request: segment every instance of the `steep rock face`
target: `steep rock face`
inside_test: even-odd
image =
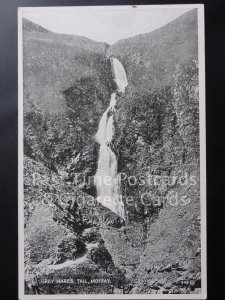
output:
[[[121,247],[128,247],[130,252],[135,253],[136,246],[131,242],[134,237],[133,232],[136,227],[142,226],[142,241],[140,260],[137,264],[136,276],[133,292],[148,293],[187,293],[199,292],[200,258],[197,253],[200,246],[200,229],[198,221],[200,213],[199,178],[199,114],[197,37],[197,10],[192,10],[163,27],[148,34],[141,35],[117,42],[108,49],[108,54],[117,57],[123,64],[126,70],[129,84],[124,95],[119,98],[116,109],[116,117],[115,149],[118,160],[118,169],[122,174],[121,189],[127,213],[128,231],[128,240],[121,235],[118,244],[118,251],[112,250],[115,260],[121,261]],[[186,268],[165,270],[165,274],[157,270],[166,268],[169,262],[173,264],[184,265]],[[107,240],[109,250],[112,246],[110,240],[118,239],[116,234],[112,232]],[[185,285],[176,283],[183,274],[189,283]],[[123,258],[129,265],[130,255],[124,254]],[[191,286],[190,280],[195,277],[196,285]],[[158,280],[159,284],[154,285],[153,279]],[[171,285],[169,289],[164,290],[164,286]],[[158,269],[151,273],[151,267]],[[149,270],[144,269],[149,265]]]
[[[127,70],[129,84],[125,94],[119,98],[116,110],[116,131],[115,140],[119,172],[126,173],[126,177],[133,176],[137,177],[130,184],[126,178],[122,183],[123,197],[132,196],[135,200],[140,202],[140,195],[150,191],[153,195],[162,197],[166,195],[170,187],[166,184],[160,184],[159,188],[152,185],[142,184],[141,178],[147,179],[150,174],[154,177],[161,176],[183,175],[190,164],[199,165],[199,147],[198,114],[199,110],[198,91],[197,34],[197,12],[194,10],[187,13],[165,26],[151,33],[120,41],[108,49],[109,53],[118,57],[124,64]],[[132,60],[132,54],[139,53],[142,57],[142,64],[147,72],[136,72],[141,62]],[[167,72],[161,72],[159,78],[157,70],[168,65]],[[155,78],[150,79],[146,74],[151,75],[151,67]],[[161,49],[162,45],[165,52],[161,52],[157,47]],[[185,53],[187,44],[189,54]],[[157,80],[161,83],[158,87]],[[131,207],[131,212],[135,212]],[[176,185],[175,181],[172,186]]]
[[[82,192],[68,186],[65,181],[54,172],[45,167],[44,165],[33,160],[25,156],[24,166],[24,212],[25,240],[25,255],[28,260],[29,258],[30,265],[39,263],[42,259],[48,259],[56,250],[58,243],[67,236],[75,236],[80,234],[83,230],[89,226],[83,219],[83,217],[79,214],[79,210],[74,202],[77,196],[83,197]]]
[[[126,179],[122,180],[123,197],[132,196],[136,200],[140,202],[140,195],[146,192],[151,192],[155,195],[161,197],[165,196],[169,189],[168,184],[159,184],[159,188],[155,186],[154,181],[158,176],[179,176],[183,175],[188,171],[189,165],[194,165],[198,168],[199,160],[198,99],[198,69],[195,61],[189,65],[184,67],[178,67],[174,76],[176,77],[176,85],[144,94],[137,94],[133,97],[129,89],[124,97],[119,100],[116,112],[116,126],[115,147],[117,154],[119,172],[127,174],[120,176]],[[152,182],[147,183],[149,176],[152,176]],[[128,181],[129,176],[136,176],[134,178]],[[176,186],[175,180],[170,186]]]
[[[201,286],[201,253],[201,244],[200,237],[201,221],[199,213],[200,207],[199,182],[197,181],[195,185],[189,183],[184,186],[177,186],[173,188],[170,200],[165,201],[164,206],[160,211],[155,222],[149,224],[146,241],[140,261],[136,271],[138,280],[134,284],[135,287],[132,293],[148,293],[152,294],[157,293],[169,294],[174,293],[199,293]],[[199,177],[199,173],[195,173],[195,168],[185,168],[194,176]],[[183,203],[187,201],[187,206]]]
[[[115,267],[110,254],[106,248],[97,227],[98,223],[93,218],[92,208],[83,204],[81,200],[78,206],[78,199],[82,200],[88,195],[83,193],[78,189],[69,185],[57,174],[40,163],[33,160],[25,156],[24,181],[24,235],[25,283],[25,291],[27,295],[31,293],[27,283],[29,283],[33,274],[37,275],[39,282],[39,286],[42,294],[61,293],[87,293],[90,291],[97,293],[111,293],[111,284],[116,280],[119,269]],[[66,284],[59,285],[56,280],[67,280],[71,277],[73,281]],[[91,283],[87,285],[79,282],[79,280],[83,278]],[[46,281],[51,279],[54,278],[54,283],[50,284]],[[90,282],[93,278],[100,282]],[[107,281],[101,282],[102,277]]]
[[[66,194],[66,200],[77,199],[82,189],[95,196],[95,187],[83,185],[84,178],[94,174],[97,166],[98,146],[95,142],[94,138],[100,118],[108,104],[110,93],[114,88],[109,62],[106,56],[106,45],[83,38],[52,33],[25,21],[24,44],[25,58],[24,67],[25,81],[24,96],[27,109],[24,116],[25,126],[25,154],[29,156],[26,171],[42,172],[44,177],[48,174],[43,185],[38,184],[38,189],[28,176],[26,186],[32,185],[32,189],[27,191],[28,206],[25,210],[28,214],[26,222],[29,244],[35,239],[35,232],[41,232],[40,241],[44,243],[43,252],[34,247],[33,253],[37,253],[31,264],[39,264],[40,269],[47,263],[48,259],[63,263],[75,259],[71,253],[62,253],[58,256],[59,249],[55,239],[65,246],[64,238],[71,240],[82,237],[85,244],[89,239],[94,239],[86,249],[90,255],[83,255],[81,260],[60,269],[60,266],[48,270],[49,279],[53,276],[80,278],[83,273],[88,279],[93,276],[115,280],[116,268],[110,263],[111,270],[107,270],[105,265],[98,265],[98,254],[92,259],[90,253],[104,253],[108,262],[110,255],[117,268],[125,262],[126,278],[134,284],[131,293],[187,293],[199,292],[200,284],[200,254],[199,183],[196,179],[199,175],[198,88],[197,29],[197,14],[195,10],[184,15],[162,28],[151,33],[120,41],[108,49],[108,54],[118,58],[123,64],[127,72],[129,85],[124,95],[119,95],[115,113],[115,124],[116,130],[113,143],[118,162],[118,171],[124,173],[126,177],[121,184],[121,192],[124,199],[131,195],[133,201],[132,205],[125,204],[127,215],[126,231],[116,226],[117,220],[110,211],[101,206],[89,208],[85,205],[78,215],[74,212],[76,227],[70,217],[67,204],[63,205],[63,211],[54,203],[40,203],[35,190],[40,189],[40,195],[47,193],[46,187],[53,188],[56,199],[61,197],[58,189],[63,179],[63,190]],[[81,234],[79,220],[85,229],[105,222],[109,227],[101,226],[100,235],[105,241],[106,249],[99,251],[95,234],[91,233],[91,238]],[[91,292],[92,286],[87,289],[70,285],[59,293],[76,293]],[[45,223],[54,234],[46,241],[46,227],[40,228],[34,227],[40,217],[40,223]],[[94,293],[111,293],[110,286],[95,286]],[[75,184],[77,188],[74,194],[68,194],[67,188]],[[139,200],[146,192],[147,210]],[[47,283],[42,285],[44,293],[51,293],[51,289]],[[152,176],[150,185],[146,180]],[[54,209],[58,211],[54,220]],[[178,204],[171,205],[176,199]]]
[[[24,121],[25,133],[24,146],[26,155],[38,161],[42,162],[48,167],[57,172],[67,172],[68,180],[73,181],[75,172],[91,176],[95,174],[97,159],[97,151],[94,137],[97,130],[99,121],[103,112],[109,103],[110,93],[114,86],[111,73],[110,63],[105,54],[108,45],[90,40],[84,37],[53,33],[29,21],[24,19],[23,24],[23,43],[24,59],[23,63],[24,75]],[[95,190],[92,184],[88,192],[94,194]]]

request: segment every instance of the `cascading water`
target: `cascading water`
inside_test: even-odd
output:
[[[102,116],[99,125],[98,131],[96,135],[96,139],[100,146],[98,164],[98,168],[95,177],[95,181],[97,189],[97,201],[115,213],[122,218],[125,219],[124,206],[122,199],[120,195],[120,190],[117,173],[117,160],[116,156],[112,150],[110,144],[113,138],[114,132],[114,117],[113,113],[115,109],[117,93],[112,93],[110,102],[109,106]],[[125,70],[119,60],[115,58],[110,58],[111,62],[115,81],[117,86],[117,91],[123,93],[128,83]]]

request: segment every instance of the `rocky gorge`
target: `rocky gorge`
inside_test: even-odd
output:
[[[197,10],[192,10],[170,23],[150,33],[119,41],[112,45],[96,42],[83,37],[53,33],[25,19],[23,25],[24,61],[24,156],[25,267],[27,279],[33,273],[37,274],[42,294],[97,293],[176,294],[199,293],[201,288],[200,200],[199,181],[199,132]],[[115,131],[111,147],[117,158],[119,174],[124,174],[120,187],[126,214],[126,226],[117,225],[117,215],[96,202],[97,191],[93,180],[87,185],[88,179],[96,174],[100,146],[95,139],[100,119],[110,103],[110,95],[114,92],[118,93],[114,116]],[[117,58],[122,64],[127,74],[128,85],[123,93],[117,92],[109,57]],[[78,199],[94,199],[94,205],[80,205]],[[74,279],[63,286],[56,283],[59,279]],[[91,284],[76,284],[80,279]],[[98,279],[99,284],[91,283],[92,278]],[[132,199],[132,205],[125,200]],[[48,283],[54,279],[54,284]],[[30,293],[27,285],[26,292]]]

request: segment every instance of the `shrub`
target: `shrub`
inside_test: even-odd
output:
[[[84,240],[89,243],[93,242],[97,242],[101,237],[101,235],[97,228],[92,227],[92,228],[85,229],[83,233]]]
[[[80,237],[75,237],[71,238],[70,236],[66,238],[61,240],[62,241],[58,244],[57,249],[55,256],[54,263],[57,264],[65,262],[67,260],[73,260],[85,253],[86,249],[85,243],[84,243]]]

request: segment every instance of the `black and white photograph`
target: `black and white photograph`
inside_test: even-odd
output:
[[[206,187],[205,122],[204,5],[146,5],[128,6],[18,7],[19,158],[19,299],[206,299]]]

